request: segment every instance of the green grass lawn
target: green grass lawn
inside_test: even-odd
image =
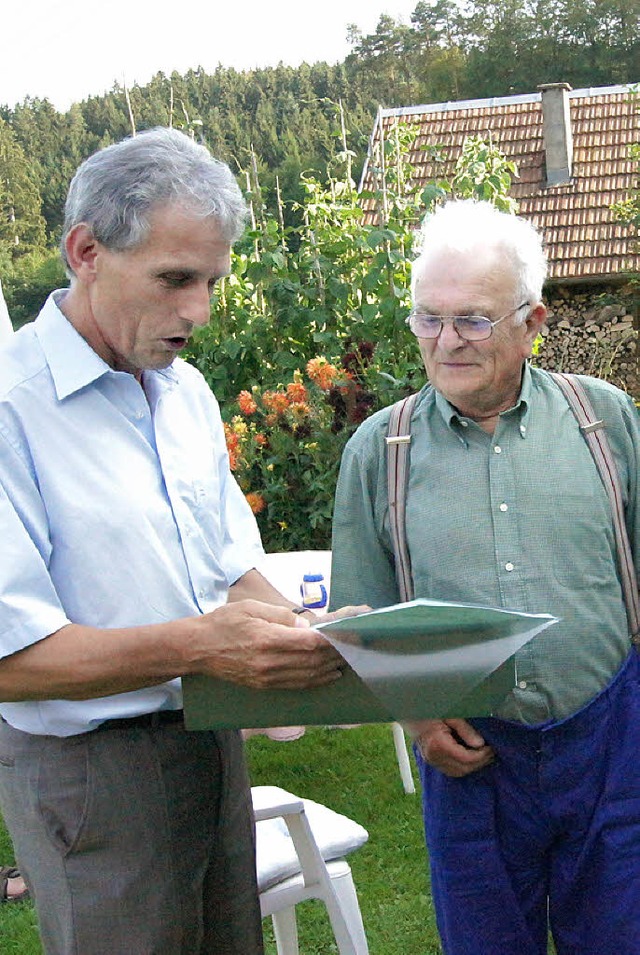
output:
[[[277,785],[300,796],[313,799],[353,818],[369,830],[369,843],[349,857],[360,902],[371,955],[441,955],[430,897],[422,830],[419,795],[406,795],[402,788],[390,726],[366,726],[347,730],[311,728],[301,739],[284,744],[261,737],[251,738],[246,745],[253,784]],[[14,905],[0,905],[0,955],[41,955],[31,904]],[[312,900],[297,907],[301,955],[330,955],[337,951],[323,905]],[[7,865],[13,858],[9,839],[0,824],[0,861]],[[275,953],[269,920],[264,921],[268,955]]]
[[[0,955],[41,955],[41,948],[38,938],[33,908],[30,903],[10,904],[0,904]],[[10,865],[14,859],[12,844],[0,819],[0,865]]]
[[[369,831],[369,843],[348,857],[359,898],[371,955],[441,955],[429,890],[427,865],[423,839],[419,794],[405,795],[401,782],[390,726],[364,726],[348,730],[312,728],[300,739],[289,743],[274,742],[262,736],[249,739],[247,748],[252,784],[277,785],[296,794],[320,802],[355,819]],[[32,906],[27,903],[18,905],[0,904],[0,955],[42,955]],[[301,955],[335,955],[337,951],[324,905],[314,900],[297,907]],[[13,858],[11,843],[0,820],[0,864],[9,864]],[[267,955],[275,955],[270,918],[264,921]]]
[[[408,795],[404,792],[395,755],[391,727],[384,725],[341,730],[311,728],[299,741],[278,744],[263,737],[250,738],[247,745],[252,783],[278,785],[300,796],[313,799],[353,818],[369,830],[369,842],[349,857],[360,904],[371,955],[437,955],[441,953],[428,886],[428,875],[423,836],[419,794]],[[311,901],[297,907],[301,955],[326,955],[337,951],[322,903]],[[269,955],[274,952],[268,919],[265,926]]]

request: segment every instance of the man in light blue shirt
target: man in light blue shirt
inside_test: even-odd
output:
[[[0,351],[0,649],[0,804],[36,905],[46,955],[128,955],[151,951],[158,955],[253,955],[263,951],[255,878],[250,796],[238,732],[188,733],[182,722],[180,676],[199,672],[255,687],[305,688],[330,683],[340,676],[338,655],[254,569],[263,553],[253,516],[230,472],[218,406],[200,373],[177,357],[196,327],[208,323],[212,286],[229,270],[230,248],[245,222],[245,203],[229,169],[180,132],[156,129],[98,152],[79,168],[69,190],[62,244],[71,289],[53,293],[35,322],[19,331]]]
[[[10,900],[18,898],[25,899],[28,897],[28,892],[21,875],[14,867],[3,867],[4,870],[3,875],[5,881],[4,890],[4,897]],[[5,302],[1,282],[0,284],[0,344],[10,338],[13,333],[13,329],[8,310]]]

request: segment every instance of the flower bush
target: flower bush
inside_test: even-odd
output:
[[[407,157],[417,132],[416,126],[399,124],[369,159],[376,184],[371,192],[359,193],[351,176],[351,154],[344,140],[324,183],[308,172],[301,177],[303,200],[293,206],[295,225],[286,225],[282,208],[270,212],[263,204],[257,176],[248,178],[253,224],[233,253],[231,274],[218,285],[212,301],[212,322],[195,336],[185,356],[203,373],[223,408],[231,465],[258,521],[266,550],[274,551],[329,548],[333,500],[342,449],[356,425],[372,412],[423,386],[424,370],[418,346],[405,321],[410,309],[410,263],[415,251],[415,228],[426,211],[451,194],[474,195],[500,203],[513,170],[494,146],[473,140],[456,168],[456,186],[439,179],[420,189],[411,178]],[[376,222],[365,217],[364,203],[376,208]]]
[[[353,430],[367,415],[374,400],[364,381],[362,369],[373,352],[373,347],[365,343],[345,354],[340,363],[332,363],[322,355],[307,361],[304,374],[299,368],[292,373],[291,380],[274,388],[255,386],[250,390],[242,390],[228,411],[225,432],[231,467],[258,521],[266,551],[278,551],[304,548],[325,549],[330,547],[333,496],[342,449]]]

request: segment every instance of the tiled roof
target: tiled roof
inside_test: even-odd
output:
[[[559,282],[605,280],[640,271],[640,255],[633,245],[633,231],[616,220],[610,208],[611,204],[627,197],[639,174],[629,155],[629,145],[640,142],[640,104],[631,98],[628,86],[570,90],[568,96],[573,143],[572,175],[569,183],[547,186],[541,93],[490,99],[435,104],[396,109],[381,109],[373,132],[372,145],[377,141],[381,122],[387,138],[398,121],[415,124],[418,132],[408,157],[420,184],[436,178],[449,179],[466,136],[490,137],[506,157],[516,163],[519,175],[509,193],[518,201],[520,214],[532,220],[545,236],[550,264],[550,279]],[[360,186],[373,189],[370,164],[366,164]],[[424,146],[439,146],[444,159],[432,161]],[[364,201],[370,219],[374,215],[371,201]]]

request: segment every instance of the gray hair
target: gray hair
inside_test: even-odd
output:
[[[230,244],[242,235],[247,215],[247,207],[239,187],[229,167],[212,156],[207,149],[177,130],[160,127],[146,131],[100,150],[83,162],[72,179],[67,197],[61,243],[61,253],[68,275],[72,276],[65,249],[66,239],[71,229],[82,222],[89,226],[95,238],[108,249],[118,251],[134,248],[144,241],[150,230],[149,218],[154,208],[174,202],[193,211],[197,217],[214,217]]]
[[[517,298],[533,304],[541,302],[543,286],[547,271],[547,262],[541,235],[529,221],[515,215],[501,211],[488,201],[468,200],[449,200],[424,219],[418,241],[419,254],[412,265],[412,295],[419,275],[435,253],[448,252],[470,254],[494,249],[513,269],[516,285]],[[516,316],[516,323],[524,321],[527,315]]]

